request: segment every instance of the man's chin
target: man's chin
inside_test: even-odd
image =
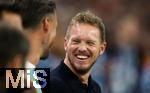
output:
[[[83,68],[85,69],[81,68],[83,69],[76,69],[76,72],[80,74],[84,74],[83,75],[89,72],[90,68],[85,68],[87,69]]]

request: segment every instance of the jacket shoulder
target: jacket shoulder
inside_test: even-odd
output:
[[[102,86],[97,83],[96,81],[92,80],[92,85],[95,92],[96,93],[102,93]]]
[[[68,87],[64,80],[61,78],[56,76],[52,76],[50,79],[50,93],[71,93],[68,91]]]

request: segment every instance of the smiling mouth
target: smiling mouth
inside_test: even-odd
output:
[[[90,57],[87,55],[75,55],[77,59],[84,60],[88,59]]]

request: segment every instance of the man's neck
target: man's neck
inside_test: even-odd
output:
[[[83,75],[77,74],[79,75],[77,75],[83,84],[86,84],[88,87],[88,80],[90,75],[91,74],[87,73]]]
[[[40,56],[37,51],[37,54],[36,52],[32,52],[32,50],[29,54],[28,59],[30,62],[31,63],[34,65],[37,65],[40,59]]]
[[[34,31],[36,32],[30,31],[27,33],[28,40],[29,38],[30,46],[30,51],[28,57],[28,59],[32,64],[37,65],[40,59],[42,48],[41,37],[38,35],[41,34],[37,31],[38,32]]]

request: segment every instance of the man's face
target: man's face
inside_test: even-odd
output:
[[[56,14],[52,17],[54,18],[50,18],[53,19],[49,21],[49,29],[48,27],[49,30],[46,36],[44,44],[44,49],[43,54],[41,58],[42,59],[46,59],[47,58],[49,54],[50,48],[52,45],[56,35],[57,21],[57,19]]]
[[[87,24],[79,23],[78,25],[78,23],[74,25],[70,28],[69,36],[65,41],[65,43],[66,57],[68,59],[69,63],[69,65],[71,68],[72,69],[78,73],[87,73],[91,68],[96,61],[96,60],[100,54],[102,54],[104,52],[105,46],[100,40],[100,34],[99,29],[91,25]]]

